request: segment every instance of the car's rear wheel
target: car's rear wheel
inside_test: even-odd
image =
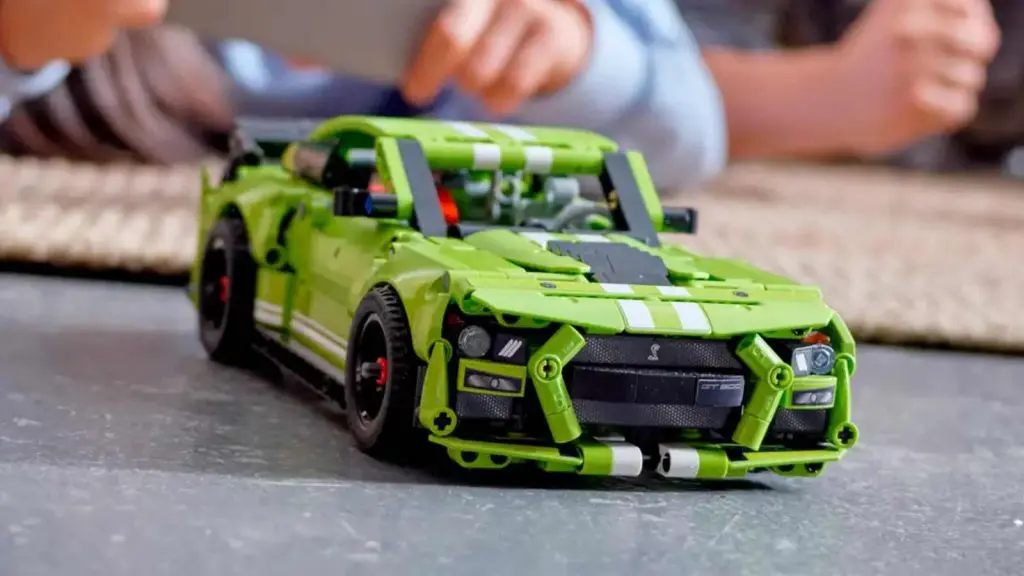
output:
[[[397,293],[391,287],[377,287],[365,296],[354,315],[348,346],[346,367],[345,396],[349,427],[359,449],[381,459],[395,459],[409,448],[413,432],[413,416],[416,379],[418,361],[415,355],[406,314]]]
[[[243,365],[251,356],[256,274],[256,266],[251,256],[248,237],[244,222],[238,217],[227,216],[218,220],[209,233],[200,269],[198,310],[200,340],[210,359],[224,364]]]

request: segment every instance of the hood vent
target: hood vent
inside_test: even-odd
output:
[[[551,240],[547,244],[547,248],[550,252],[575,259],[590,266],[591,270],[588,276],[591,281],[603,283],[661,286],[671,286],[668,269],[661,258],[628,245],[609,242],[572,242]]]

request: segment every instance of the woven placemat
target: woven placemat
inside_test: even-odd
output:
[[[1024,353],[1024,185],[995,178],[921,175],[878,168],[755,164],[736,166],[706,191],[677,198],[701,209],[700,233],[680,239],[696,250],[715,255],[741,257],[769,269],[821,287],[861,340],[943,345]],[[187,272],[193,257],[198,180],[195,167],[98,166],[0,157],[0,260],[175,275]]]

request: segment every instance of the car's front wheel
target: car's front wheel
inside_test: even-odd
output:
[[[209,233],[201,264],[199,282],[199,333],[202,344],[211,360],[232,365],[244,365],[251,354],[250,346],[254,327],[254,308],[256,273],[256,266],[251,256],[247,231],[242,218],[229,216],[218,219]]]
[[[414,428],[413,418],[417,365],[406,314],[397,293],[391,287],[377,287],[365,296],[354,315],[347,351],[345,395],[349,427],[359,449],[376,457],[393,460],[408,449]]]

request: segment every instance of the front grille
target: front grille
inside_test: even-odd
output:
[[[744,399],[745,378],[740,375],[723,375],[688,372],[676,370],[659,370],[630,367],[573,366],[566,378],[571,398],[576,399],[628,404],[673,405],[698,405],[712,407],[739,407]]]
[[[722,437],[730,437],[746,402],[750,399],[752,379],[749,371],[734,353],[735,341],[631,335],[588,336],[584,347],[562,371],[577,420],[584,425],[635,428],[697,429]],[[524,399],[453,391],[455,409],[460,419],[471,421],[503,422],[513,430],[544,434],[547,424],[535,395],[529,391]],[[780,407],[768,433],[776,437],[794,435],[811,437],[823,434],[827,427],[828,410],[788,410]],[[510,338],[519,338],[536,345],[537,341],[525,334],[496,331],[491,360],[510,360],[495,355],[494,349],[506,349]],[[524,346],[516,364],[526,362],[528,346]],[[452,359],[451,373],[456,374],[458,357]],[[790,343],[773,342],[776,346]]]
[[[725,426],[732,412],[732,409],[684,405],[625,404],[573,398],[573,404],[579,423],[611,426],[685,428],[716,430]]]
[[[779,408],[776,413],[770,432],[774,434],[779,433],[814,434],[823,434],[827,425],[828,417],[828,410],[794,410]]]
[[[591,336],[587,338],[585,346],[572,361],[573,365],[583,364],[609,366],[638,366],[656,368],[689,369],[711,372],[741,373],[746,369],[733,352],[731,343],[727,341],[680,338],[631,336]]]
[[[613,426],[719,429],[726,425],[744,401],[746,382],[744,366],[733,353],[729,342],[686,338],[630,336],[589,336],[584,347],[567,366],[563,374],[580,423]]]

